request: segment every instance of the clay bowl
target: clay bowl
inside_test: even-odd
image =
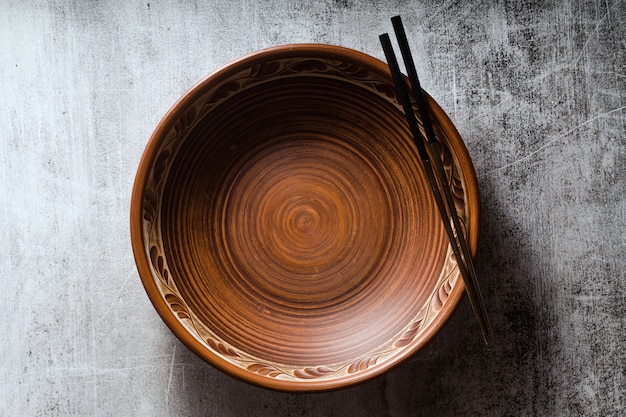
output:
[[[416,352],[439,330],[460,300],[464,287],[393,86],[387,64],[359,52],[335,46],[306,44],[277,47],[254,53],[225,66],[196,85],[177,102],[157,126],[140,161],[131,203],[132,244],[140,277],[155,308],[174,334],[202,359],[233,376],[267,388],[289,391],[320,391],[349,386],[381,374]],[[474,171],[464,143],[445,113],[429,98],[441,154],[472,251],[476,251],[479,222],[478,190]]]

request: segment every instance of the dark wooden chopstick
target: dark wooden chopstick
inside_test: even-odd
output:
[[[492,333],[483,299],[478,283],[472,259],[454,204],[439,154],[435,137],[428,111],[428,107],[419,82],[405,32],[400,17],[396,16],[392,21],[407,71],[415,99],[426,134],[426,141],[419,128],[402,73],[400,71],[396,57],[388,34],[381,35],[380,40],[391,71],[399,98],[404,110],[415,143],[422,162],[455,257],[466,288],[469,300],[480,327],[485,343],[489,346],[489,339]],[[426,149],[425,142],[429,143],[432,155],[432,159]],[[447,206],[443,200],[437,178],[443,190]],[[430,159],[435,165],[434,171]],[[452,217],[452,226],[449,222]],[[458,251],[460,247],[462,254]]]
[[[451,216],[461,248],[471,283],[473,287],[480,310],[480,314],[484,322],[485,332],[488,336],[492,336],[492,330],[490,325],[481,291],[479,285],[471,255],[456,211],[450,189],[444,182],[446,177],[445,176],[439,153],[436,140],[429,113],[428,106],[421,87],[412,55],[409,46],[407,37],[400,16],[395,16],[391,20],[405,66],[411,85],[414,97],[418,106],[428,143],[432,151],[433,158],[435,165],[450,212]]]

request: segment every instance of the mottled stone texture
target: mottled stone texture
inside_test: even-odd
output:
[[[0,415],[5,416],[484,416],[624,416],[626,405],[626,200],[626,4],[625,0],[587,1],[280,1],[3,1],[0,7],[0,231],[3,243],[0,263],[2,319],[0,323]],[[129,197],[139,157],[154,126],[181,93],[216,68],[245,53],[276,44],[299,42],[338,43],[383,58],[377,35],[391,31],[390,16],[402,14],[424,86],[453,118],[473,157],[482,193],[483,215],[482,242],[477,266],[495,332],[493,348],[485,350],[466,297],[435,340],[410,360],[383,377],[350,389],[325,394],[295,395],[266,391],[232,379],[198,360],[163,325],[147,299],[135,269],[129,241]]]

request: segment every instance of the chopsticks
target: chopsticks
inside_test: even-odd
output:
[[[400,16],[395,16],[391,20],[411,85],[413,95],[416,102],[426,136],[426,139],[419,128],[404,79],[400,69],[388,34],[380,34],[380,39],[396,88],[399,99],[403,107],[406,118],[433,193],[434,198],[439,211],[463,280],[473,312],[479,324],[485,344],[489,346],[490,339],[492,332],[470,252],[458,217],[439,153],[435,136],[429,114],[428,105],[421,87],[404,28]],[[430,156],[426,148],[426,142],[431,150]],[[442,188],[445,199],[445,205],[440,190]],[[434,171],[431,159],[435,167]]]

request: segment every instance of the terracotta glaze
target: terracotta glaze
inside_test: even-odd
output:
[[[131,202],[131,237],[138,271],[151,302],[174,334],[202,359],[233,376],[267,388],[288,391],[320,391],[346,387],[381,374],[419,350],[442,327],[463,294],[463,284],[401,108],[386,64],[362,53],[337,46],[304,44],[280,46],[256,52],[221,68],[188,91],[160,121],[148,143],[138,169]],[[471,160],[459,134],[441,108],[429,97],[439,149],[472,252],[476,252],[479,223],[478,187]]]

